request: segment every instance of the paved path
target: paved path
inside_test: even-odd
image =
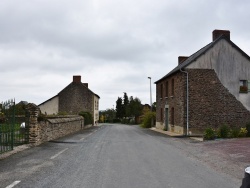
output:
[[[146,129],[142,129],[137,126],[117,125],[104,125],[104,126],[83,131],[68,137],[25,150],[0,161],[0,187],[4,188],[12,184],[15,188],[26,187],[24,188],[34,187],[38,188],[47,187],[55,188],[59,187],[94,188],[138,188],[213,188],[232,188],[239,187],[240,183],[239,179],[221,172],[204,162],[196,153],[202,151],[203,146],[199,143],[194,142],[189,139],[174,138]],[[209,144],[205,147],[210,148]]]

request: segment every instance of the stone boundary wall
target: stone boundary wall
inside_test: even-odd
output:
[[[40,110],[38,106],[32,103],[29,103],[26,107],[26,109],[29,113],[29,143],[33,145],[38,145],[42,143],[62,137],[76,132],[93,125],[85,126],[84,125],[84,118],[81,116],[76,115],[74,116],[60,116],[56,118],[55,117],[47,118],[48,119],[42,121],[38,121],[38,117]]]
[[[38,143],[41,143],[59,138],[76,132],[84,128],[84,118],[81,116],[77,116],[75,117],[60,118],[46,119],[48,120],[38,122],[38,130],[39,134],[37,140]]]

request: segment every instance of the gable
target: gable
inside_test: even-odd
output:
[[[226,45],[229,49],[229,46],[232,46],[230,47],[235,49],[234,50],[250,62],[250,57],[236,45],[227,37],[223,35],[211,43],[210,43],[193,54],[182,63],[180,64],[171,71],[166,75],[160,79],[155,82],[155,84],[156,84],[167,77],[179,71],[191,66],[188,65],[192,64],[202,57],[205,54],[216,46],[219,46],[216,44],[221,43],[221,41],[227,42],[226,43],[225,47]],[[210,55],[207,59],[212,58]],[[216,55],[215,53],[214,55]],[[200,66],[199,68],[201,68]],[[207,66],[206,68],[208,68]]]

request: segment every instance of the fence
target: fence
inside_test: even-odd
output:
[[[0,107],[0,154],[8,151],[13,150],[14,146],[20,145],[29,143],[28,142],[29,132],[29,120],[28,122],[29,116],[27,111],[27,113],[24,117],[25,121],[21,123],[20,121],[16,121],[15,106],[16,108],[15,102],[16,101],[12,99],[1,104]]]

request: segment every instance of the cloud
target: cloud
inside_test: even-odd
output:
[[[89,88],[101,97],[100,108],[103,109],[113,107],[118,96],[123,96],[123,92],[127,92],[129,96],[139,97],[143,103],[149,103],[149,83],[148,76],[152,76],[153,101],[155,101],[155,86],[153,82],[161,78],[177,65],[177,58],[181,55],[189,56],[207,44],[212,41],[212,30],[217,29],[227,29],[231,31],[231,40],[246,52],[250,51],[249,42],[250,35],[248,23],[250,3],[246,1],[226,0],[219,1],[191,0],[169,1],[159,0],[155,1],[151,0],[101,0],[72,1],[60,0],[49,1],[45,0],[24,1],[8,0],[1,0],[0,5],[0,67],[1,90],[0,101],[15,97],[19,100],[25,100],[38,104],[57,94],[72,81],[72,75],[82,75],[82,80],[89,83]]]

